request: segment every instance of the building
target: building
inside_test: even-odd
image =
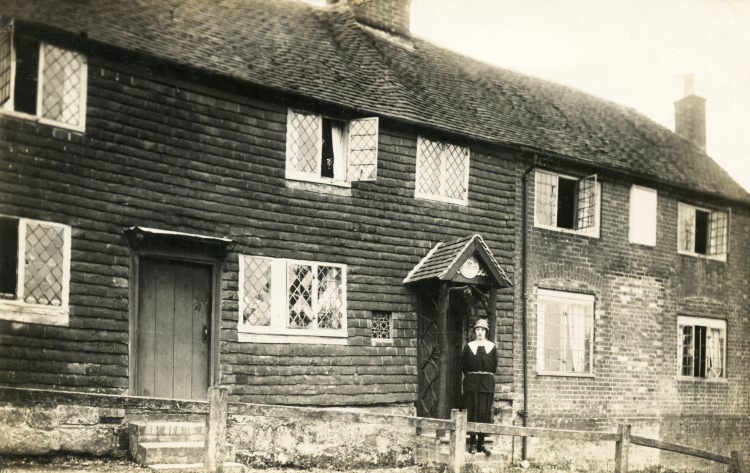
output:
[[[84,3],[38,1],[31,10],[22,2],[5,12],[0,57],[1,265],[0,336],[0,383],[7,386],[201,399],[210,383],[229,386],[231,400],[267,404],[375,407],[422,415],[443,415],[458,398],[455,378],[432,391],[434,380],[447,380],[455,359],[445,355],[432,371],[435,318],[424,317],[433,285],[412,284],[432,257],[444,250],[453,263],[425,278],[462,286],[446,304],[448,344],[460,351],[471,317],[492,316],[500,361],[496,392],[497,421],[606,428],[628,418],[661,437],[698,445],[705,434],[748,450],[737,429],[747,431],[748,327],[743,288],[750,274],[750,257],[739,250],[747,244],[750,196],[706,155],[702,147],[659,126],[634,111],[570,89],[471,60],[409,35],[409,1],[394,0],[315,7],[296,1],[178,2],[92,0]],[[701,98],[688,97],[677,106],[690,121],[684,133],[699,133]],[[528,454],[554,455],[554,448],[535,444]]]

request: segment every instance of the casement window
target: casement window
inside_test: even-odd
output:
[[[354,181],[373,181],[377,179],[378,134],[379,124],[378,117],[343,121],[289,109],[287,126],[286,177],[291,179],[341,185],[345,185]]]
[[[539,289],[537,305],[537,369],[539,374],[589,376],[593,374],[593,328],[594,296],[590,295]]]
[[[578,178],[538,170],[535,174],[536,191],[535,196],[535,226],[544,228],[596,237],[599,236],[600,194],[601,185],[597,180],[597,175]]]
[[[238,328],[239,332],[267,334],[342,337],[347,337],[346,286],[346,265],[240,255],[239,261],[239,315]]]
[[[678,202],[678,253],[704,257],[725,261],[728,250],[728,211],[714,211],[685,204]]]
[[[678,372],[680,377],[695,378],[726,379],[726,320],[701,318],[684,316],[678,316],[678,357],[679,363]]]
[[[372,311],[372,318],[371,339],[375,342],[383,342],[392,340],[392,312],[388,311]]]
[[[468,192],[470,157],[469,148],[432,140],[418,136],[416,171],[415,197],[464,205],[468,205]]]
[[[68,304],[70,273],[71,235],[70,227],[60,224],[12,217],[0,216],[0,319],[13,320],[23,322],[68,325]]]
[[[85,126],[86,95],[87,81],[87,63],[84,55],[35,39],[13,34],[13,28],[0,29],[0,112],[6,113],[52,125],[83,132]]]
[[[631,188],[630,197],[629,236],[630,243],[652,246],[656,246],[657,216],[657,194],[656,190],[633,185]]]

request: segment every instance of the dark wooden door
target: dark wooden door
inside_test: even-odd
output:
[[[141,259],[139,271],[139,285],[137,345],[136,386],[137,395],[142,396],[182,399],[206,399],[209,381],[211,282],[211,268],[203,265],[157,259]]]

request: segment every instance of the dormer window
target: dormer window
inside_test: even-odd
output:
[[[0,112],[36,120],[55,126],[81,131],[85,128],[87,66],[85,56],[77,52],[64,49],[36,39],[14,34],[13,27],[0,31]]]
[[[288,115],[287,131],[286,178],[291,179],[347,186],[354,181],[372,181],[377,179],[378,129],[379,122],[377,117],[346,121],[333,119],[315,114],[310,114],[290,109]]]

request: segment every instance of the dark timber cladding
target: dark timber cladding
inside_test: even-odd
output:
[[[93,54],[89,58],[87,125],[84,135],[1,115],[2,161],[8,165],[0,166],[0,214],[54,221],[72,226],[72,243],[69,328],[0,322],[0,383],[29,386],[105,392],[125,392],[128,388],[128,316],[131,250],[123,236],[123,229],[139,226],[234,239],[236,243],[222,264],[220,383],[229,386],[232,399],[262,403],[342,405],[401,402],[412,403],[416,397],[416,296],[402,284],[404,277],[435,244],[479,232],[512,280],[516,164],[501,152],[472,148],[468,207],[414,199],[417,130],[398,128],[384,119],[380,124],[378,181],[353,183],[350,193],[336,194],[324,187],[295,185],[284,178],[287,106],[248,99],[254,89],[241,89],[235,94],[172,81],[169,74],[105,63]],[[238,343],[238,255],[242,254],[347,264],[348,346]],[[497,382],[512,383],[512,292],[501,290],[497,296],[500,367]],[[393,346],[371,346],[369,321],[374,310],[393,312]]]

